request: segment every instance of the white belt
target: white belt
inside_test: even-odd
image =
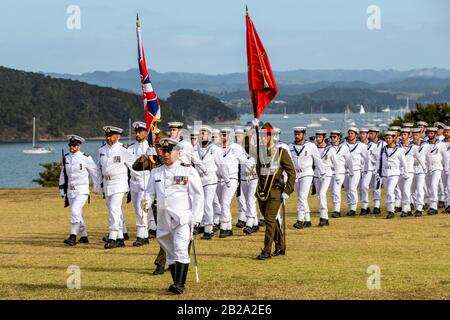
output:
[[[104,179],[107,181],[119,180],[125,177],[126,176],[104,176]]]

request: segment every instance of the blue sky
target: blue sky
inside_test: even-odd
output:
[[[0,65],[30,71],[60,72],[77,74],[97,70],[124,70],[137,67],[136,54],[135,18],[137,11],[141,18],[144,43],[149,67],[162,72],[172,71],[195,72],[211,74],[246,71],[244,10],[246,2],[275,70],[316,69],[394,69],[404,70],[421,67],[433,67],[450,68],[450,18],[450,1],[444,0],[283,0],[194,0],[188,1],[162,0],[129,0],[125,1],[101,0],[1,0],[0,8]],[[81,10],[81,30],[70,30],[65,26],[69,15],[65,12],[69,5],[78,5]],[[378,5],[381,10],[381,30],[369,30],[365,24],[369,16],[366,11],[369,5]]]

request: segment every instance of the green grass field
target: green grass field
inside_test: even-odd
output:
[[[160,247],[153,239],[148,246],[133,248],[128,240],[127,247],[105,251],[101,238],[107,233],[107,213],[104,201],[100,196],[92,196],[91,203],[84,208],[91,244],[68,247],[62,243],[69,233],[69,210],[64,208],[56,188],[39,189],[0,189],[1,222],[0,227],[0,299],[7,299],[450,299],[450,215],[425,216],[420,218],[397,218],[390,220],[372,216],[330,219],[331,227],[318,228],[317,199],[310,197],[314,227],[306,230],[298,230],[291,227],[296,220],[296,197],[290,197],[287,207],[287,255],[264,261],[255,260],[262,246],[264,232],[245,237],[240,229],[234,229],[235,237],[207,241],[197,240],[196,245],[201,283],[195,283],[194,269],[190,268],[185,295],[175,296],[166,291],[171,281],[170,273],[160,276],[152,276],[153,261]],[[71,264],[81,268],[81,290],[68,290],[66,284],[69,275],[66,271]],[[381,268],[381,290],[369,290],[366,283],[369,276],[366,269],[373,264]],[[131,238],[135,238],[134,215],[131,204],[124,206]],[[236,203],[232,208],[236,224]]]

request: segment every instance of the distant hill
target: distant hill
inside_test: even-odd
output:
[[[207,123],[216,122],[234,121],[238,119],[236,112],[226,106],[218,99],[192,90],[183,89],[173,92],[166,101],[167,103],[183,115],[187,122],[193,122],[197,120],[201,120]]]
[[[438,102],[449,102],[450,100],[450,85],[439,92],[434,93],[430,93],[429,95],[422,97],[418,100],[421,102],[427,103]]]
[[[377,90],[381,83],[387,86],[381,85],[383,89],[389,88],[389,84],[396,85],[407,91],[421,91],[425,88],[430,89],[431,82],[433,89],[441,89],[446,86],[450,78],[450,70],[434,68],[423,68],[405,71],[389,70],[307,70],[303,69],[291,71],[276,71],[275,76],[280,89],[280,93],[288,95],[294,94],[296,95],[317,90],[328,86],[365,88],[370,87]],[[150,69],[150,74],[157,94],[161,97],[167,98],[170,93],[179,89],[190,89],[216,93],[247,91],[247,73],[235,73],[215,75],[208,75],[196,73],[187,73],[175,72],[161,73]],[[52,77],[72,79],[98,85],[122,89],[138,93],[140,89],[138,68],[125,71],[99,71],[77,75],[49,73]],[[416,79],[409,86],[408,82],[402,83],[396,83],[410,78]],[[440,83],[443,78],[444,86]]]

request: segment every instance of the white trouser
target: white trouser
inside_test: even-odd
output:
[[[157,229],[157,234],[156,238],[158,242],[166,254],[166,260],[169,265],[171,265],[177,262],[185,264],[190,263],[190,261],[188,249],[191,236],[191,231],[188,223],[183,225],[179,225],[171,230],[167,230]]]
[[[239,197],[237,197],[238,205],[238,220],[244,221],[245,223],[246,219],[246,212],[247,210],[246,201],[247,203],[246,198],[244,194],[242,184],[243,186],[243,181],[241,181],[241,183],[240,188],[241,188]]]
[[[216,184],[211,184],[203,186],[204,196],[204,213],[202,221],[205,227],[213,224],[214,212],[214,203],[213,203],[216,196],[216,192],[218,185]]]
[[[397,186],[395,190],[395,195],[396,199],[395,203],[395,207],[401,207],[402,201],[402,194],[399,184],[397,184]],[[400,178],[399,179],[400,181]]]
[[[344,188],[346,193],[347,203],[348,206],[350,210],[356,211],[356,209],[358,202],[358,185],[361,178],[361,173],[358,169],[356,172],[355,170],[353,176],[347,175],[344,182]]]
[[[445,171],[442,171],[441,175],[441,179],[439,185],[438,193],[438,197],[439,201],[446,202],[446,188],[445,184],[446,176]]]
[[[70,219],[71,229],[70,234],[77,235],[80,230],[82,237],[87,236],[87,231],[83,215],[83,208],[88,198],[88,194],[81,194],[73,197],[68,197],[69,202],[70,206]]]
[[[402,199],[401,201],[402,205],[402,210],[403,212],[407,212],[411,211],[411,196],[412,190],[411,188],[414,174],[412,173],[407,173],[406,175],[407,179],[403,176],[400,177],[399,180],[398,184],[401,191]]]
[[[374,208],[380,208],[381,192],[382,179],[380,178],[380,184],[381,185],[377,186],[377,180],[375,174],[373,174],[371,188],[373,188],[373,204]]]
[[[367,209],[369,206],[369,190],[370,188],[374,189],[373,182],[374,178],[373,177],[373,171],[366,171],[368,172],[363,172],[361,176],[360,185],[361,207],[363,209]]]
[[[383,184],[385,189],[386,195],[386,204],[388,212],[394,212],[395,208],[396,196],[395,190],[397,186],[399,178],[399,176],[391,176],[387,177],[383,177]]]
[[[435,209],[437,210],[438,198],[438,194],[439,184],[441,179],[441,175],[442,171],[440,170],[434,170],[436,171],[429,172],[427,175],[427,186],[430,204],[430,208]]]
[[[220,201],[219,198],[219,188],[220,182],[219,182],[216,189],[216,194],[214,197],[213,204],[214,220],[213,220],[216,225],[220,223],[221,207]]]
[[[421,173],[423,174],[415,174],[413,178],[411,189],[412,191],[413,189],[412,197],[414,204],[416,210],[421,211],[423,210],[425,195],[425,183],[426,177],[425,173]]]
[[[336,174],[332,177],[331,184],[332,197],[333,207],[333,211],[336,212],[340,212],[341,208],[341,193],[342,185],[344,181],[345,177],[345,173],[339,173],[341,174],[334,173]]]
[[[256,204],[256,197],[255,195],[258,183],[258,179],[254,179],[252,180],[247,180],[241,181],[241,197],[244,196],[246,203],[245,202],[246,208],[245,214],[246,220],[246,226],[251,227],[258,225],[257,213]]]
[[[221,206],[221,213],[220,220],[221,226],[219,227],[223,230],[231,230],[232,226],[231,204],[234,195],[237,189],[238,181],[234,179],[230,179],[229,187],[224,183],[226,182],[221,182],[218,187],[219,191],[219,198]]]
[[[313,176],[305,176],[307,177],[297,178],[295,185],[295,189],[298,195],[297,210],[297,221],[310,221],[310,210],[308,201],[308,197],[313,179]]]
[[[144,198],[144,192],[131,192],[131,197],[135,212],[136,216],[136,236],[143,239],[148,238],[148,233],[147,212],[144,211],[141,206],[141,202]]]
[[[123,226],[122,200],[125,194],[126,193],[116,193],[109,196],[105,196],[106,204],[108,209],[109,217],[109,239],[115,240],[118,238],[123,238]]]
[[[445,177],[446,187],[446,205],[449,206],[450,206],[450,172],[448,172]]]
[[[320,218],[328,220],[327,194],[327,192],[331,182],[332,177],[324,177],[321,179],[317,178],[319,177],[314,177],[314,183],[319,203],[319,206]]]

